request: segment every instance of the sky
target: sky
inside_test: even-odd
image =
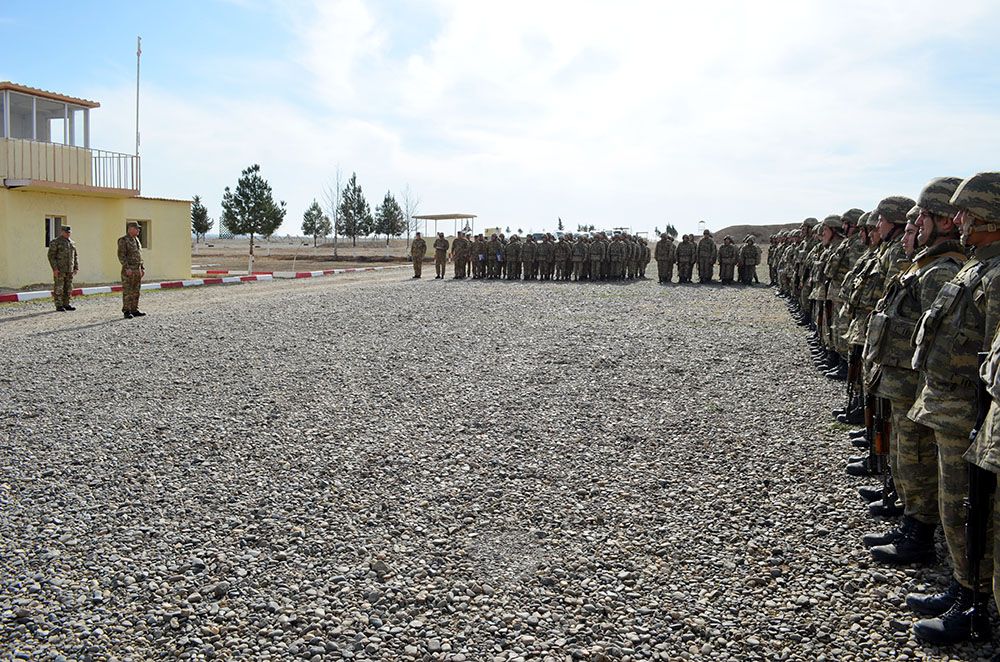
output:
[[[0,3],[0,33],[11,56],[0,61],[0,78],[101,102],[92,115],[91,146],[111,151],[133,152],[135,139],[135,39],[143,36],[140,108],[143,195],[182,198],[199,195],[217,219],[224,187],[234,187],[242,169],[256,162],[289,212],[279,234],[299,234],[303,213],[314,198],[324,204],[340,170],[343,181],[355,173],[374,211],[389,190],[400,200],[407,187],[422,213],[477,213],[477,226],[554,230],[559,217],[570,231],[580,224],[650,231],[670,223],[683,232],[739,224],[795,222],[859,207],[868,210],[888,194],[915,196],[929,179],[1000,169],[1000,4],[989,0],[879,0],[702,0],[696,3],[643,0],[507,0],[501,3],[448,0],[222,0],[82,3],[46,2],[45,19],[31,3]]]

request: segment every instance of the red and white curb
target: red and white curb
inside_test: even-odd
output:
[[[345,268],[313,271],[295,272],[273,272],[273,277],[281,279],[298,279],[320,277],[348,273],[375,271],[400,268],[408,265],[393,265],[391,266]]]
[[[145,283],[141,285],[141,290],[172,289],[203,286],[233,284],[237,284],[245,282],[266,281],[273,281],[273,276],[266,274],[259,275],[221,277]],[[0,294],[0,303],[13,302],[21,302],[33,300],[51,298],[53,292],[45,290],[6,294]],[[114,293],[122,290],[121,285],[112,285],[108,286],[101,286],[72,289],[72,296],[83,296]]]

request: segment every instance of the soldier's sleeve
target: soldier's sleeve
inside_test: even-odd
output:
[[[127,257],[127,247],[125,237],[121,237],[118,241],[117,257],[122,266],[125,266],[126,261]]]
[[[78,248],[77,250],[75,246],[73,249],[73,258],[74,256],[73,264],[73,268],[74,272],[78,271],[79,269]]]
[[[57,269],[58,257],[58,242],[53,240],[50,244],[48,249],[47,258],[51,268],[54,270]]]
[[[982,300],[981,308],[984,314],[985,320],[983,351],[989,351],[994,336],[1000,323],[1000,279],[1000,274],[994,273],[985,277],[980,286],[982,290]],[[974,297],[978,298],[978,292]]]
[[[951,280],[957,272],[957,266],[950,269],[942,265],[930,268],[920,279],[920,300],[921,310],[925,311],[930,308],[943,286]]]

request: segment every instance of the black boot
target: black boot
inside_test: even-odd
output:
[[[842,361],[838,355],[838,361],[835,367],[825,373],[825,376],[829,379],[836,381],[846,381],[848,371],[846,362]]]
[[[945,612],[938,617],[919,620],[913,626],[913,632],[916,637],[925,642],[934,645],[950,645],[967,641],[973,637],[972,616],[972,607],[975,597],[974,590],[960,587],[958,596],[953,605]],[[975,633],[976,638],[986,639],[990,638],[990,633],[987,620],[985,628]]]
[[[860,428],[849,433],[849,437],[854,438],[867,437],[867,428]]]
[[[862,423],[864,420],[864,414],[862,409],[858,408],[855,408],[848,411],[844,414],[836,417],[837,422],[846,425],[853,425]]]
[[[845,469],[847,474],[849,475],[861,477],[868,477],[877,475],[877,472],[870,461],[864,460],[864,461],[848,464]]]
[[[886,545],[894,543],[900,540],[904,537],[915,521],[911,518],[903,518],[901,523],[896,527],[884,533],[872,533],[866,534],[862,537],[862,541],[865,547],[869,548],[881,545]]]
[[[847,461],[847,464],[851,464],[868,461],[870,458],[870,453],[866,453],[862,455],[858,455],[850,456]]]
[[[864,437],[859,438],[852,438],[851,441],[852,446],[859,449],[870,449],[871,444],[869,440]]]
[[[939,616],[947,611],[955,602],[961,589],[960,585],[954,579],[945,591],[933,594],[917,593],[908,593],[905,599],[907,606],[915,613],[922,616]]]
[[[936,554],[934,546],[934,533],[937,525],[923,523],[911,518],[905,519],[913,521],[902,538],[891,543],[871,548],[871,554],[875,561],[889,565],[930,564],[936,562]]]
[[[857,489],[858,493],[865,502],[870,504],[883,498],[883,486],[863,486]]]
[[[868,509],[871,516],[875,517],[890,518],[902,516],[904,510],[903,506],[892,500],[887,503],[884,499],[880,499],[869,504]]]

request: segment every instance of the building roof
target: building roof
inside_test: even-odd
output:
[[[93,101],[69,96],[41,89],[18,84],[8,81],[0,81],[0,91],[8,90],[38,97],[91,109],[100,107],[100,103]]]
[[[415,215],[411,218],[425,220],[442,220],[465,219],[473,219],[478,217],[471,214],[453,213],[451,214],[441,214],[419,215]]]

